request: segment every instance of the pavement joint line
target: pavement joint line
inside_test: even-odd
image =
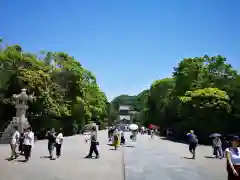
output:
[[[125,162],[124,149],[124,145],[121,150],[122,151],[122,155],[123,167],[123,180],[126,180],[126,166]]]

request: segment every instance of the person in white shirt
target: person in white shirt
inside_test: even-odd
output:
[[[20,134],[18,130],[18,128],[16,125],[14,128],[14,132],[11,138],[10,146],[11,148],[11,155],[10,159],[16,159],[18,156],[16,150],[19,140],[20,136]]]
[[[61,149],[63,141],[63,133],[61,127],[58,133],[57,134],[55,142],[56,140],[56,145],[55,143],[56,147],[56,156],[58,159],[61,155]]]
[[[154,137],[154,132],[155,134],[154,129],[153,129],[150,131],[152,140]]]
[[[24,151],[25,161],[28,161],[31,155],[31,151],[34,144],[34,133],[32,131],[31,127],[28,127],[26,132],[24,134],[24,143],[23,141],[24,147]]]
[[[240,179],[240,148],[238,147],[239,143],[239,139],[238,136],[233,136],[231,143],[232,141],[231,147],[228,148],[224,151],[226,151],[227,167],[228,176],[228,180],[235,180]]]

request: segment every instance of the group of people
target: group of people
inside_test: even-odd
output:
[[[19,155],[20,154],[24,155],[25,159],[25,161],[28,161],[31,156],[32,147],[34,146],[34,134],[32,131],[31,127],[29,127],[26,129],[20,134],[20,133],[17,126],[14,127],[14,132],[12,135],[10,143],[11,153],[10,160],[16,159]],[[17,147],[19,147],[19,154],[17,151]]]
[[[230,143],[225,139],[221,140],[220,137],[214,137],[213,142],[213,155],[214,157],[222,159],[224,157],[226,157],[227,167],[228,176],[228,180],[240,180],[240,154],[239,141],[239,137],[237,136],[232,136],[230,142]]]
[[[134,130],[133,130],[126,128],[122,128],[119,126],[115,126],[117,127],[109,127],[108,132],[109,143],[110,142],[112,142],[112,146],[113,145],[115,150],[117,150],[120,146],[124,146],[127,142],[125,134],[126,131],[130,131],[131,132],[130,137],[131,141],[133,142],[132,146],[134,146],[134,142],[138,141],[137,140],[138,129]]]
[[[14,127],[14,131],[13,133],[10,141],[11,155],[9,159],[9,160],[13,160],[17,158],[20,155],[24,155],[25,159],[25,162],[27,162],[31,156],[31,153],[34,146],[35,138],[34,134],[31,127],[29,127],[26,129],[24,129],[22,133],[20,133],[17,126]],[[47,132],[46,136],[48,140],[48,144],[49,156],[50,159],[53,159],[53,151],[56,146],[56,157],[55,159],[59,158],[61,154],[61,149],[63,141],[63,136],[62,129],[61,129],[56,133],[53,128]],[[18,151],[20,152],[17,152],[17,148],[18,146]]]
[[[217,136],[213,138],[213,146],[212,144],[213,150],[213,157],[220,158],[221,160],[224,156],[225,158],[225,156],[224,152],[229,145],[230,144],[225,141],[227,140],[222,141],[220,138],[220,137]]]
[[[61,155],[61,150],[63,142],[63,133],[61,127],[58,132],[55,132],[55,129],[53,128],[48,131],[47,130],[46,137],[48,140],[48,145],[49,157],[51,160],[55,160],[59,158]],[[56,147],[56,156],[54,159],[53,155],[53,152]]]
[[[222,144],[222,142],[220,138],[218,137],[214,137],[213,142],[213,155],[221,159],[224,157],[226,157],[226,167],[228,174],[228,180],[240,180],[240,156],[239,137],[237,136],[232,136],[229,144],[227,145],[226,143]],[[192,129],[187,135],[189,138],[189,151],[192,153],[193,157],[191,158],[195,159],[195,151],[198,143],[198,139],[196,135]]]
[[[122,144],[122,146],[125,145],[126,141],[126,140],[125,136],[124,131],[126,131],[118,127],[110,127],[108,130],[108,136],[109,142],[112,142],[112,146],[113,144],[115,150],[117,150]]]

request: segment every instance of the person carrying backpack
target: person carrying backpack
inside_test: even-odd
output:
[[[187,134],[187,135],[189,139],[189,150],[192,154],[192,159],[195,159],[195,154],[196,148],[198,144],[198,139],[193,130],[191,130],[190,133]]]

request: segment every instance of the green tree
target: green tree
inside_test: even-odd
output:
[[[225,57],[219,55],[210,57],[206,55],[202,57],[185,58],[174,68],[173,77],[157,80],[153,82],[149,90],[144,91],[143,96],[139,95],[143,100],[139,101],[139,97],[131,97],[132,99],[129,104],[134,104],[140,112],[134,117],[136,122],[140,119],[146,126],[150,123],[160,125],[161,129],[172,128],[175,138],[180,139],[185,139],[185,133],[190,129],[195,129],[202,142],[206,141],[208,134],[217,131],[224,133],[236,133],[240,124],[240,95],[238,89],[239,89],[240,79],[238,74],[227,61]],[[121,101],[127,102],[131,98],[127,95],[117,97],[114,101],[115,104],[121,104]]]
[[[179,123],[185,124],[185,130],[190,129],[195,129],[199,133],[203,134],[208,135],[209,132],[224,132],[227,124],[227,115],[231,113],[231,106],[229,103],[229,97],[225,91],[220,90],[216,88],[203,88],[205,89],[200,89],[192,91],[187,91],[184,96],[180,97],[181,103],[179,107],[182,119]]]
[[[93,119],[97,117],[103,120],[107,118],[107,99],[104,93],[102,92],[97,84],[96,77],[91,72],[86,69],[73,57],[64,52],[44,52],[37,54],[26,52],[18,45],[7,46],[2,43],[0,46],[0,107],[0,117],[1,121],[0,125],[4,124],[15,115],[15,109],[12,104],[12,95],[20,92],[21,88],[27,88],[29,93],[34,93],[36,97],[35,101],[30,104],[29,113],[40,114],[45,117],[47,117],[49,126],[53,124],[54,120],[51,120],[51,117],[61,118],[68,117],[68,121],[74,122],[79,127],[81,127]]]

